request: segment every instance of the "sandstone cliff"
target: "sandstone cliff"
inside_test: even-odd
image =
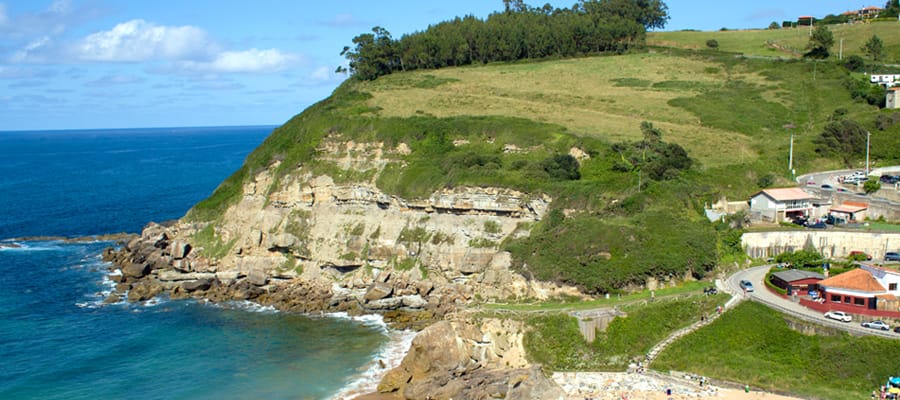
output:
[[[120,294],[135,302],[165,292],[174,297],[196,296],[213,300],[248,299],[285,309],[305,312],[325,310],[359,312],[428,311],[427,319],[473,299],[543,298],[564,293],[577,296],[576,289],[531,281],[510,270],[510,255],[498,249],[505,239],[529,234],[531,227],[544,216],[552,199],[545,194],[528,194],[506,189],[483,187],[462,187],[437,191],[427,198],[406,199],[381,192],[374,183],[387,164],[408,153],[405,143],[388,150],[383,144],[343,142],[334,136],[320,145],[316,166],[299,166],[289,173],[277,176],[278,162],[257,173],[245,185],[240,200],[228,208],[220,220],[209,222],[178,221],[166,226],[152,224],[119,251],[106,254],[122,268],[114,274]]]

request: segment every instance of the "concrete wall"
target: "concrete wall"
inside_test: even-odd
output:
[[[804,249],[809,243],[826,257],[846,257],[852,250],[862,251],[872,256],[875,261],[883,259],[885,251],[900,251],[900,233],[876,233],[828,230],[822,231],[802,230],[804,231],[754,232],[743,233],[742,244],[749,256],[756,258],[763,258],[772,257],[781,253]]]

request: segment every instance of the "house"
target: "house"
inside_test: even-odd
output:
[[[829,213],[838,218],[842,218],[848,221],[853,221],[865,219],[868,207],[868,203],[860,202],[847,201],[842,204],[830,208]]]
[[[751,215],[756,216],[760,219],[769,220],[773,222],[777,222],[789,220],[802,217],[809,217],[810,213],[813,208],[812,202],[813,196],[798,188],[777,188],[775,189],[765,189],[751,197],[750,204],[750,209]]]
[[[811,287],[815,290],[816,285],[826,277],[820,273],[809,271],[792,269],[773,273],[770,277],[770,282],[776,286],[787,291],[788,295],[805,295],[809,293]]]
[[[847,306],[852,307],[848,311],[852,312],[852,308],[897,312],[900,308],[898,284],[900,284],[900,271],[885,268],[865,263],[860,263],[860,268],[852,270],[818,282],[817,286],[822,293],[822,297],[827,304],[845,306],[839,309],[847,310]]]
[[[900,87],[892,87],[887,90],[886,95],[886,104],[885,109],[896,109],[900,108],[900,100],[898,90],[900,90]]]
[[[875,6],[868,6],[856,11],[860,18],[876,18],[880,14],[883,9],[879,7]]]

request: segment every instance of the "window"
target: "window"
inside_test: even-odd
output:
[[[831,299],[829,299],[833,302],[840,303],[841,301],[841,296],[839,295],[831,295]]]
[[[848,296],[844,296],[843,298],[843,302],[846,304],[850,304],[851,302],[852,297]]]
[[[889,291],[896,291],[898,286],[898,284],[896,283],[890,283],[889,286]]]
[[[860,306],[865,306],[865,300],[867,299],[861,298],[854,298],[854,304]]]

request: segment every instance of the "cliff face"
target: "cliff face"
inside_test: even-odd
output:
[[[333,138],[320,146],[316,167],[306,166],[275,179],[278,162],[255,174],[244,187],[240,201],[228,208],[220,220],[210,223],[178,222],[170,226],[150,225],[120,252],[107,254],[122,267],[120,291],[136,301],[164,291],[175,297],[194,296],[214,299],[250,299],[300,311],[329,310],[379,311],[402,310],[437,310],[473,299],[543,298],[563,293],[577,295],[576,289],[530,281],[510,270],[510,255],[498,249],[504,239],[528,235],[532,225],[543,217],[552,198],[539,194],[527,194],[506,189],[464,187],[441,190],[424,199],[405,199],[383,193],[374,184],[385,167],[409,151],[403,143],[391,150],[379,143],[343,143]]]

